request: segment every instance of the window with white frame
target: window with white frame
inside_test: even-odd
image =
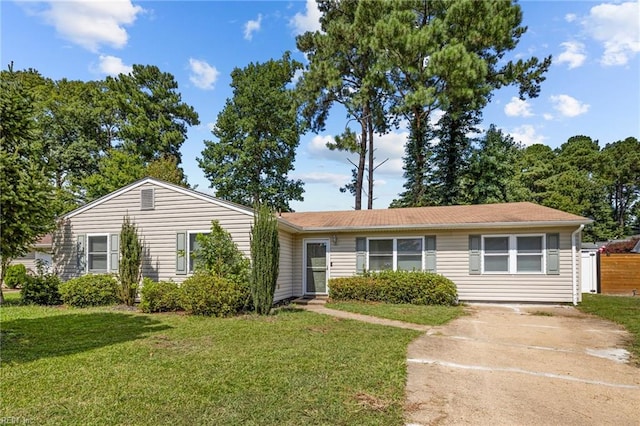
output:
[[[545,240],[544,235],[498,235],[496,236],[483,236],[482,241],[482,251],[483,273],[489,274],[510,273],[544,273],[545,269]]]
[[[89,272],[108,272],[108,235],[89,235],[87,243],[88,248],[87,253],[87,267]]]
[[[188,256],[188,273],[193,273],[195,269],[197,254],[199,247],[197,236],[200,235],[206,235],[210,234],[210,231],[194,231],[188,233],[188,248],[187,252]]]
[[[423,268],[423,237],[411,237],[409,238],[373,238],[368,240],[368,265],[367,269],[372,271],[393,270],[406,270],[410,271],[414,270],[421,271]]]

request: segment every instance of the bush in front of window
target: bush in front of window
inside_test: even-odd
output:
[[[118,303],[118,282],[114,276],[109,274],[90,274],[69,280],[60,285],[60,293],[63,303],[70,306],[81,307],[109,305]]]
[[[177,283],[170,281],[155,282],[149,278],[144,277],[142,283],[140,309],[144,312],[148,313],[161,312],[169,312],[181,310],[181,290]]]
[[[21,264],[15,264],[7,267],[5,272],[4,283],[8,288],[13,289],[23,285],[27,280],[27,271],[25,265]]]
[[[249,287],[246,281],[228,279],[204,271],[197,272],[183,282],[180,288],[182,293],[181,304],[184,310],[191,314],[198,315],[204,315],[220,317],[226,317],[234,315],[248,309],[250,305],[251,296]]]
[[[447,278],[438,274],[427,272],[393,271],[384,271],[343,278],[334,278],[329,281],[329,295],[332,300],[340,300],[372,301],[399,304],[432,305],[456,305],[458,301],[457,289],[455,284]]]
[[[21,286],[21,299],[23,304],[52,305],[57,305],[61,304],[61,296],[59,292],[60,280],[55,274],[49,273],[42,273],[35,276],[31,276],[27,275],[27,279]]]

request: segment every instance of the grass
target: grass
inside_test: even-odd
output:
[[[403,421],[406,346],[419,332],[338,319],[286,308],[268,317],[247,316],[229,319],[221,319],[173,314],[143,314],[122,310],[116,307],[79,309],[56,307],[16,306],[11,294],[9,302],[0,308],[0,342],[2,346],[0,369],[0,418],[28,420],[32,424],[98,425],[135,424],[241,424],[246,425],[279,424],[285,425],[316,424],[402,425]]]
[[[398,304],[390,304],[374,302],[352,302],[334,301],[326,304],[327,308],[374,316],[382,318],[396,320],[418,324],[429,325],[441,325],[463,314],[463,306],[450,307],[446,306],[433,306]]]
[[[601,317],[615,322],[625,327],[631,335],[630,349],[637,363],[640,364],[640,297],[610,296],[595,294],[583,294],[583,299],[578,308],[584,312],[594,314]]]

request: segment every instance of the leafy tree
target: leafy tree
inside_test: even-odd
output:
[[[546,190],[543,183],[554,174],[554,163],[556,154],[549,146],[541,144],[534,144],[523,149],[520,153],[515,164],[515,174],[512,180],[511,187],[512,201],[530,201],[541,204]]]
[[[274,209],[288,211],[290,200],[302,200],[303,181],[288,179],[287,175],[292,170],[299,139],[304,127],[297,114],[298,104],[294,91],[288,87],[295,74],[302,66],[299,62],[291,60],[288,52],[279,60],[270,60],[264,63],[252,63],[243,69],[234,68],[232,75],[233,98],[228,100],[218,117],[212,133],[219,141],[205,141],[205,148],[202,152],[202,158],[197,159],[199,165],[215,190],[218,197],[244,205],[263,203]]]
[[[220,277],[246,283],[249,278],[249,261],[242,253],[232,239],[230,233],[221,227],[218,221],[213,220],[211,224],[211,232],[208,234],[201,234],[196,237],[198,248],[193,254],[195,258],[195,267],[196,271],[204,271]]]
[[[4,279],[4,275],[11,260],[26,254],[38,238],[55,228],[55,204],[52,197],[53,189],[44,172],[38,156],[32,151],[39,137],[32,99],[23,84],[16,78],[11,67],[0,75],[0,229],[2,230],[0,238],[0,284]],[[0,304],[5,299],[0,288]]]
[[[124,152],[117,149],[110,149],[106,155],[100,159],[98,166],[98,173],[89,176],[82,180],[82,186],[85,192],[84,199],[88,202],[108,194],[122,187],[130,184],[146,176],[146,170],[141,158],[136,155]]]
[[[279,255],[278,222],[272,210],[265,206],[260,206],[255,209],[256,210],[254,225],[251,234],[251,255],[252,259],[251,278],[250,285],[255,312],[262,315],[268,315],[272,307],[279,271]]]
[[[480,139],[478,148],[473,151],[470,160],[469,169],[465,180],[466,201],[472,204],[496,203],[511,201],[510,190],[511,184],[516,172],[515,165],[520,152],[520,148],[513,138],[504,134],[492,124],[484,137]]]
[[[121,74],[116,77],[107,77],[104,83],[106,115],[104,114],[104,125],[108,130],[111,143],[128,153],[138,156],[146,163],[165,155],[171,155],[181,162],[180,148],[186,138],[187,126],[199,124],[198,115],[192,107],[182,102],[177,83],[170,73],[161,72],[158,67],[150,65],[134,65],[131,74]]]
[[[307,32],[297,37],[297,47],[308,56],[309,64],[298,86],[299,93],[304,101],[302,112],[304,117],[310,121],[312,129],[317,132],[323,129],[332,105],[338,103],[346,109],[348,119],[357,121],[361,127],[359,138],[349,129],[333,143],[329,144],[330,149],[336,149],[358,154],[358,162],[355,166],[355,180],[346,186],[355,197],[355,210],[362,209],[362,195],[365,191],[368,198],[367,209],[373,208],[374,169],[374,134],[386,131],[388,124],[385,114],[383,90],[386,86],[385,73],[375,65],[378,55],[371,42],[375,21],[382,18],[380,3],[371,2],[319,0],[318,7],[322,14],[320,19],[321,31]],[[368,189],[364,190],[365,172],[368,176]]]
[[[616,223],[620,235],[632,233],[631,225],[634,207],[640,207],[640,141],[632,137],[623,140],[606,145],[601,152],[600,165],[600,175],[607,189],[607,195],[609,202],[613,209],[613,219]]]
[[[542,61],[534,57],[526,60],[504,61],[505,54],[515,49],[526,28],[521,26],[522,14],[519,4],[499,0],[460,0],[447,2],[419,0],[397,2],[390,0],[382,3],[386,9],[383,19],[376,22],[374,43],[380,55],[378,64],[386,70],[393,85],[392,106],[394,113],[409,121],[410,137],[405,158],[405,191],[398,205],[421,205],[425,203],[424,174],[428,169],[429,121],[430,115],[438,109],[455,113],[450,124],[461,128],[460,113],[479,113],[490,99],[493,91],[507,85],[517,85],[521,98],[537,96],[546,71],[552,62],[549,56]],[[444,143],[458,143],[458,138],[450,138]]]
[[[119,240],[120,257],[119,264],[119,278],[120,284],[119,289],[119,298],[128,306],[134,305],[138,287],[141,277],[142,255],[143,245],[139,238],[137,228],[135,224],[131,222],[128,215],[123,218]]]
[[[183,169],[179,166],[178,161],[174,156],[163,156],[162,157],[151,162],[146,167],[146,172],[147,176],[153,177],[182,187],[189,188],[189,185]]]

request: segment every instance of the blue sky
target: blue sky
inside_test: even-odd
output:
[[[319,15],[314,1],[147,1],[111,0],[106,2],[86,1],[0,1],[1,35],[0,55],[2,68],[13,60],[15,69],[35,68],[46,77],[90,80],[129,71],[132,64],[152,64],[175,76],[184,101],[194,107],[200,116],[201,125],[190,129],[182,149],[183,166],[191,184],[209,193],[209,184],[195,161],[204,147],[203,141],[213,139],[210,130],[231,91],[229,85],[232,68],[279,57],[289,49],[295,58],[304,62],[304,56],[296,50],[295,36],[305,31],[319,29]],[[544,143],[555,149],[573,135],[586,135],[599,141],[601,146],[631,136],[640,138],[640,3],[636,1],[522,1],[523,23],[528,29],[511,58],[553,55],[553,62],[538,98],[519,102],[515,88],[504,88],[497,92],[483,114],[483,129],[494,124],[523,144]],[[337,191],[350,177],[350,166],[344,153],[329,151],[324,145],[334,135],[342,132],[346,124],[345,112],[334,110],[325,133],[302,136],[292,177],[305,181],[305,201],[291,203],[295,211],[346,210],[353,208],[353,197]],[[406,131],[399,129],[377,139],[377,160],[389,160],[376,171],[374,208],[386,208],[402,189],[402,157]]]

